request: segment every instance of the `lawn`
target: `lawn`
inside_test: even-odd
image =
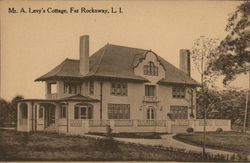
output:
[[[24,133],[12,131],[0,130],[0,161],[202,161],[202,153],[195,153],[181,149],[169,148],[164,147],[160,146],[151,146],[141,145],[129,143],[123,143],[115,141],[111,139],[98,139],[81,136],[75,136],[61,135],[54,133],[43,133],[39,132],[31,133]],[[209,155],[205,161],[224,161],[225,159],[222,155]]]
[[[244,155],[249,155],[250,153],[250,134],[243,133],[237,132],[224,132],[220,133],[212,132],[207,132],[206,137],[206,146],[211,148],[218,149],[240,153]],[[174,136],[175,139],[191,144],[201,146],[203,145],[203,132],[197,132],[199,133],[187,134],[178,134]]]

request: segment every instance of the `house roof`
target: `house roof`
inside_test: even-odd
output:
[[[118,78],[123,79],[127,79],[141,81],[149,81],[143,77],[134,74],[134,68],[139,62],[145,58],[146,53],[150,51],[150,50],[141,49],[122,46],[117,45],[107,44],[96,52],[90,57],[90,69],[89,73],[84,76],[80,74],[79,67],[79,60],[66,59],[60,64],[46,74],[36,79],[35,81],[43,81],[54,78],[75,78],[79,79],[91,77]],[[164,68],[166,73],[166,78],[165,78],[158,82],[164,84],[173,83],[200,85],[197,82],[180,70],[162,58],[160,56],[156,55],[158,59]]]

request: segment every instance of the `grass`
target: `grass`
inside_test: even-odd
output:
[[[211,148],[229,151],[243,154],[244,155],[249,155],[250,153],[250,134],[243,133],[237,132],[224,132],[220,133],[212,132],[207,132],[206,137],[206,146]],[[203,132],[196,132],[198,133],[188,134],[178,134],[174,136],[174,138],[180,141],[194,145],[201,146],[203,146]]]
[[[202,154],[188,151],[181,149],[170,148],[159,146],[151,146],[141,145],[130,143],[126,143],[118,142],[112,139],[99,139],[81,136],[71,136],[61,135],[54,133],[25,133],[13,131],[0,130],[0,161],[202,161]],[[225,157],[221,155],[209,155],[205,161],[225,161]]]
[[[157,133],[127,133],[123,132],[125,133],[111,133],[112,138],[113,137],[128,138],[132,138],[147,139],[161,139],[161,136],[159,136],[163,134]],[[105,136],[107,134],[103,133],[88,133],[91,135]]]

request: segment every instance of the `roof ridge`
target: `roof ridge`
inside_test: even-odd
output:
[[[118,45],[116,44],[110,44],[110,43],[107,45],[116,46],[127,48],[139,50],[147,51],[147,49],[137,48],[129,46]]]
[[[98,71],[100,67],[100,65],[102,61],[102,60],[107,48],[107,46],[111,45],[109,44],[108,44],[104,46],[104,49],[99,61],[98,66],[95,71],[94,73],[95,75]]]
[[[79,59],[76,59],[66,58],[66,60],[75,61],[79,61]]]
[[[70,59],[66,58],[62,63],[62,66],[60,67],[58,72],[56,72],[56,75],[63,69],[66,64],[66,61]]]

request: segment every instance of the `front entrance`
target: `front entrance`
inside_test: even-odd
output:
[[[45,118],[44,120],[45,124],[45,128],[49,127],[50,125],[55,124],[55,105],[51,104],[46,104],[44,108],[45,108],[45,114],[44,118]]]
[[[76,104],[75,107],[75,114],[74,112],[75,116],[75,119],[92,119],[92,113],[93,115],[92,109],[92,105],[86,104]]]

